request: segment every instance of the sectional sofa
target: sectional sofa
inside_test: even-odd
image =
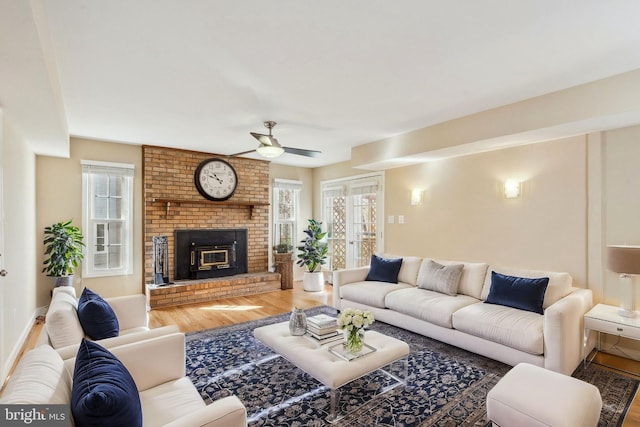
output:
[[[460,261],[438,260],[409,256],[382,254],[380,258],[384,261],[402,259],[395,283],[377,280],[370,267],[340,270],[333,272],[334,306],[338,309],[352,308],[369,309],[377,320],[403,328],[511,365],[525,362],[565,374],[570,375],[582,360],[583,342],[583,316],[592,306],[592,292],[587,289],[573,287],[569,273],[531,270]],[[539,282],[546,282],[539,301],[539,312],[518,308],[518,295],[514,305],[499,292],[498,283],[507,282],[507,292],[518,289],[528,291]],[[455,279],[456,273],[450,270],[459,270],[457,284]],[[496,282],[492,293],[492,281]]]

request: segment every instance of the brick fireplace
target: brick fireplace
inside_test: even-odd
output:
[[[154,259],[153,236],[167,236],[168,242],[169,281],[176,283],[152,290],[150,297],[151,308],[268,291],[280,289],[280,276],[276,273],[268,273],[269,181],[269,161],[238,158],[199,152],[151,146],[143,146],[144,215],[144,279],[147,284],[154,283]],[[224,229],[246,229],[246,273],[235,276],[176,281],[175,241],[174,232],[183,229],[197,230]],[[194,184],[194,173],[198,165],[204,160],[217,157],[227,161],[235,168],[238,178],[238,186],[232,198],[222,202],[213,202],[201,197]],[[219,252],[212,252],[204,254],[213,259]]]

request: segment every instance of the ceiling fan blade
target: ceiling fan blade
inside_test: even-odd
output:
[[[254,149],[252,150],[250,150],[242,152],[236,153],[229,155],[229,156],[233,157],[251,153],[257,151]]]
[[[250,132],[251,135],[258,140],[261,144],[266,145],[279,145],[277,139],[274,137],[270,135],[266,135],[252,132]]]
[[[303,156],[312,157],[316,157],[321,154],[321,151],[313,150],[302,149],[289,147],[282,147],[286,153],[294,154]]]

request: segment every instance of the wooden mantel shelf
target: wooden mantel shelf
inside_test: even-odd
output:
[[[180,206],[180,204],[203,204],[224,206],[247,207],[249,208],[249,218],[252,219],[253,215],[253,211],[256,206],[269,206],[269,203],[264,202],[260,202],[237,200],[214,201],[203,199],[199,200],[170,198],[152,198],[151,203],[164,203],[166,206],[166,212],[169,213],[169,208],[173,205]]]

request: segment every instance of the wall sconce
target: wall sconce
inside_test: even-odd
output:
[[[423,201],[424,190],[420,189],[413,189],[411,192],[411,205],[422,205]]]
[[[513,179],[509,179],[504,182],[504,198],[520,198],[522,191],[522,185],[521,181]]]

